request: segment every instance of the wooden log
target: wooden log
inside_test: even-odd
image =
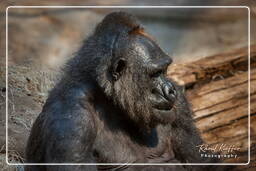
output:
[[[228,107],[234,106],[234,103],[237,103],[237,105],[244,104],[242,103],[246,103],[248,104],[246,97],[248,97],[248,73],[246,72],[244,73],[235,75],[235,76],[227,78],[227,79],[217,81],[206,84],[193,90],[188,91],[188,98],[192,99],[191,103],[194,107],[195,115],[196,113],[196,118],[199,118],[212,113],[216,112],[220,110],[223,110]],[[256,70],[253,70],[251,80],[251,84],[254,84],[256,81]],[[254,94],[256,90],[252,90],[250,94]],[[211,112],[209,114],[209,110],[205,110],[209,108],[210,108]],[[224,105],[221,104],[224,103]]]
[[[244,163],[248,162],[248,151],[249,145],[254,149],[256,145],[256,129],[254,125],[256,124],[256,88],[252,85],[256,85],[256,45],[251,46],[251,61],[250,84],[251,84],[250,95],[251,108],[249,112],[248,96],[249,94],[248,88],[249,84],[248,79],[248,47],[242,48],[232,52],[212,56],[189,63],[172,65],[168,68],[167,75],[178,83],[186,88],[186,94],[194,112],[194,116],[196,124],[206,143],[212,146],[219,144],[235,145],[235,146],[240,148],[238,158],[225,159],[225,162]],[[248,125],[249,121],[248,118],[249,114],[251,118],[251,125],[250,129],[251,133],[251,141],[248,145],[248,133],[249,129]],[[251,150],[251,155],[256,155],[256,150]]]
[[[190,63],[170,65],[167,72],[167,75],[176,81],[181,85],[183,85],[187,88],[193,88],[195,85],[220,79],[232,76],[235,73],[242,71],[248,71],[248,49],[249,48],[245,47],[232,52],[212,56]],[[254,68],[256,65],[256,44],[251,47],[251,68]]]
[[[195,118],[197,122],[199,128],[204,131],[208,129],[216,128],[217,127],[228,124],[233,121],[240,118],[247,117],[248,115],[248,83],[247,72],[245,72],[226,79],[209,83],[198,88],[193,91],[188,92],[188,97],[191,101],[195,114]],[[252,70],[251,85],[256,84],[256,70]],[[256,98],[255,89],[251,89],[251,103],[255,102]],[[256,106],[252,105],[251,108],[251,113],[256,113]]]
[[[202,133],[203,138],[207,143],[215,145],[221,142],[228,144],[230,144],[231,143],[236,145],[237,146],[241,147],[241,151],[247,151],[248,149],[248,117],[237,120],[228,125],[227,125]],[[256,124],[256,116],[254,115],[255,116],[251,116],[251,124],[254,125]],[[251,132],[254,136],[255,134],[255,130],[251,128]]]

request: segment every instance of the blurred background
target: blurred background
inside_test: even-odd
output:
[[[90,35],[98,22],[107,14],[113,11],[126,11],[135,15],[139,18],[148,32],[155,37],[162,48],[173,57],[176,63],[180,63],[186,61],[192,61],[207,56],[245,46],[248,44],[248,8],[196,8],[192,9],[187,8],[155,9],[147,9],[143,8],[135,9],[122,9],[118,8],[110,9],[95,9],[73,8],[63,9],[54,8],[48,9],[38,8],[34,9],[28,8],[9,8],[8,32],[9,38],[9,64],[22,64],[30,62],[35,62],[39,65],[42,65],[53,68],[63,64],[79,47],[83,39]]]
[[[146,29],[157,41],[162,48],[174,59],[174,63],[178,66],[200,60],[206,57],[233,51],[248,46],[248,8],[165,8],[161,9],[149,8],[109,8],[107,9],[97,8],[8,8],[8,33],[9,101],[8,123],[9,139],[8,143],[9,147],[9,158],[10,162],[22,162],[24,159],[24,149],[31,125],[36,117],[40,112],[50,90],[58,79],[60,69],[67,60],[72,57],[81,45],[82,41],[92,33],[96,25],[109,13],[113,11],[125,11],[133,14],[138,17],[142,24]],[[132,0],[125,0],[104,2],[88,0],[87,1],[77,0],[46,0],[42,1],[26,0],[20,0],[18,1],[0,1],[0,67],[0,169],[2,165],[3,170],[15,170],[19,167],[9,167],[4,164],[5,160],[5,94],[6,90],[5,83],[5,10],[7,6],[24,5],[126,5],[180,5],[178,6],[187,5],[218,5],[245,5],[250,7],[251,13],[251,44],[256,44],[256,5],[255,1],[229,0],[224,1],[220,0],[213,1],[209,0],[199,0],[191,2],[190,0],[182,0],[171,2],[166,0],[150,1],[143,0],[139,2]],[[247,134],[246,130],[243,134]],[[248,144],[243,147],[248,147]]]

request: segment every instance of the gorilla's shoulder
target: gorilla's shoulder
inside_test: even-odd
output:
[[[71,83],[66,86],[57,86],[51,91],[47,100],[43,108],[43,112],[46,112],[51,115],[60,115],[58,114],[65,115],[69,115],[68,111],[71,109],[80,111],[77,113],[81,113],[82,110],[87,110],[88,106],[87,108],[85,107],[88,101],[92,98],[93,94],[93,85],[89,84],[73,83]],[[89,113],[85,111],[84,111],[83,113]],[[74,114],[75,113],[71,114],[74,115]]]

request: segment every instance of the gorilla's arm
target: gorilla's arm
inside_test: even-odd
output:
[[[45,162],[65,163],[95,163],[93,155],[92,147],[95,139],[96,133],[92,112],[93,112],[92,108],[88,101],[88,97],[90,93],[85,87],[81,89],[76,87],[74,89],[68,90],[66,97],[69,101],[64,101],[62,109],[57,115],[56,118],[52,117],[52,121],[48,123],[49,127],[47,131],[49,130],[48,138],[46,154],[46,158]],[[67,170],[78,171],[87,169],[92,170],[96,170],[96,166],[77,166],[51,166],[46,170]]]
[[[177,98],[177,102],[175,108],[176,113],[178,117],[178,119],[173,123],[172,128],[172,139],[174,147],[174,152],[177,159],[183,163],[216,163],[221,162],[216,158],[204,158],[200,156],[199,150],[196,146],[200,145],[204,143],[199,133],[199,132],[194,123],[193,117],[193,113],[189,104],[183,92],[182,88],[176,85],[176,89],[179,89]],[[224,167],[212,166],[185,166],[191,170],[197,170],[195,171],[204,170],[225,170],[225,168]]]
[[[96,131],[93,118],[93,112],[92,107],[88,101],[90,94],[88,88],[76,86],[70,86],[67,91],[66,87],[59,92],[66,92],[59,95],[58,90],[57,90],[48,101],[40,115],[33,126],[33,130],[30,137],[27,148],[29,153],[27,153],[29,163],[97,163],[94,160],[92,148],[96,135]],[[49,166],[42,170],[53,171],[64,171],[97,170],[95,166],[60,165],[56,166]],[[43,159],[37,159],[38,157],[43,155]],[[39,141],[42,145],[40,148],[38,147]],[[37,150],[41,148],[41,152]]]
[[[47,134],[43,135],[48,142],[44,142],[47,148],[45,148],[44,163],[96,163],[92,154],[92,146],[94,142],[94,134],[90,119],[86,120],[86,110],[73,110],[75,111],[70,110],[69,112],[77,113],[76,114],[78,118],[75,121],[64,118],[56,120],[51,121],[51,125],[45,124],[48,125]],[[46,168],[39,166],[27,166],[25,171],[40,171],[44,170],[51,171],[82,171],[86,170],[95,171],[97,170],[96,166],[84,165],[55,165],[53,166],[47,165]],[[33,143],[30,147],[34,149]],[[27,161],[30,162],[38,162],[36,161]],[[36,156],[40,154],[35,153]],[[84,117],[79,117],[79,115],[82,116]],[[84,125],[81,124],[84,123]]]
[[[198,150],[196,146],[202,144],[203,144],[203,140],[202,140],[196,127],[195,126],[192,116],[193,114],[190,108],[190,106],[186,98],[182,92],[181,87],[177,87],[176,89],[181,89],[178,91],[177,102],[174,106],[177,118],[172,125],[172,138],[174,146],[175,154],[175,155],[181,162],[188,163],[201,163],[203,158],[201,158]]]

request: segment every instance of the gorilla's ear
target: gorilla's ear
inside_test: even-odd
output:
[[[117,60],[116,60],[113,65],[112,72],[112,76],[115,81],[117,81],[119,79],[126,67],[126,60],[122,58],[121,58]]]

